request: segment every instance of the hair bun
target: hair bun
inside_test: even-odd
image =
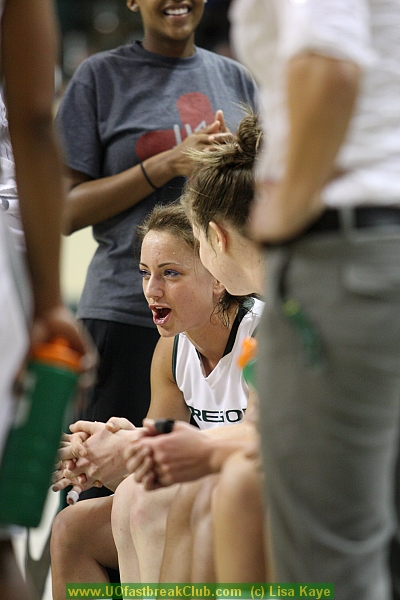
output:
[[[253,163],[256,157],[262,137],[262,131],[257,116],[252,113],[248,113],[242,120],[239,125],[237,133],[237,140],[235,144],[237,148],[238,154],[242,155],[242,160]]]

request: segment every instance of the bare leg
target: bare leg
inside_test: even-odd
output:
[[[36,597],[33,592],[33,587],[28,585],[30,583],[25,583],[17,563],[11,541],[10,539],[0,541],[0,594],[1,600],[32,600]]]
[[[220,479],[220,475],[213,475],[201,480],[202,484],[194,502],[191,518],[192,538],[193,542],[191,580],[193,582],[216,582],[216,576],[214,556],[214,542],[212,508],[214,491]]]
[[[267,572],[265,560],[263,527],[264,515],[261,492],[261,474],[257,460],[247,458],[241,453],[235,453],[225,464],[221,474],[182,485],[172,504],[168,517],[165,548],[160,581],[193,582],[262,582],[267,580]]]
[[[191,577],[192,559],[193,537],[191,526],[191,518],[194,502],[199,491],[202,485],[202,480],[199,481],[181,484],[180,488],[173,500],[168,515],[166,533],[165,549],[162,564],[160,582],[189,582]]]
[[[261,490],[261,473],[256,460],[247,458],[241,453],[236,453],[227,460],[221,473],[221,477],[215,492],[215,499],[213,510],[215,560],[218,582],[262,582],[267,581],[270,574],[266,568],[264,545],[264,514]]]
[[[113,499],[112,495],[108,497],[84,500],[62,510],[56,517],[53,524],[51,547],[52,580],[54,600],[65,600],[66,582],[96,582],[100,583],[109,581],[105,567],[117,569],[118,565],[117,553],[111,530],[111,510]]]
[[[130,476],[119,485],[115,494],[112,515],[112,521],[113,533],[118,552],[121,582],[140,582],[157,583],[159,579],[164,548],[167,517],[169,508],[179,486],[175,485],[168,488],[151,491],[147,491]]]
[[[130,523],[131,519],[130,515],[133,496],[133,489],[134,483],[131,477],[127,477],[118,487],[114,496],[111,518],[112,531],[118,553],[118,559],[121,581],[126,583],[129,582],[141,582],[138,559],[132,537]]]

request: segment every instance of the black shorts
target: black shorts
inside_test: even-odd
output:
[[[150,400],[150,368],[154,349],[159,338],[158,329],[95,319],[83,319],[84,324],[92,337],[100,356],[98,368],[97,382],[90,392],[84,410],[76,417],[88,420],[106,422],[111,416],[126,417],[136,426],[142,426],[142,421],[148,411]]]

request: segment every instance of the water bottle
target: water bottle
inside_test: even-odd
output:
[[[77,381],[80,371],[80,355],[69,347],[68,342],[63,338],[56,338],[50,342],[37,345],[28,364],[25,378],[24,391],[19,401],[15,418],[6,443],[0,470],[0,524],[15,524],[27,527],[36,527],[40,522],[49,487],[67,410],[76,393]]]
[[[241,353],[238,358],[238,365],[243,371],[243,375],[245,380],[247,384],[255,389],[256,385],[256,373],[255,371],[256,367],[257,345],[257,340],[253,337],[247,337],[242,341],[242,346]]]

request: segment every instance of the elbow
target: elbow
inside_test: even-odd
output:
[[[79,207],[81,203],[79,196],[77,198],[76,191],[77,185],[73,185],[68,177],[64,177],[64,206],[62,214],[61,227],[61,231],[64,236],[68,236],[86,226],[86,224],[81,224],[80,218]]]
[[[338,59],[323,55],[314,53],[303,53],[292,58],[290,62],[289,71],[294,77],[294,81],[298,84],[305,84],[310,93],[315,92],[324,94],[328,100],[331,99],[339,98],[346,102],[357,97],[362,73],[360,66],[350,60]]]
[[[73,228],[71,222],[64,218],[62,219],[61,228],[61,232],[63,236],[68,236],[75,232],[77,230]]]
[[[325,79],[327,92],[330,97],[332,93],[336,97],[343,99],[344,102],[353,102],[358,95],[361,76],[361,70],[358,65],[349,61],[341,60],[336,60],[330,59],[330,63],[326,71]]]
[[[64,236],[68,236],[80,229],[80,228],[75,221],[72,209],[68,195],[65,196],[64,206],[61,223],[61,232]]]
[[[63,212],[61,224],[61,232],[63,236],[68,236],[82,228],[75,223],[73,217],[69,212],[67,207],[65,207]]]

